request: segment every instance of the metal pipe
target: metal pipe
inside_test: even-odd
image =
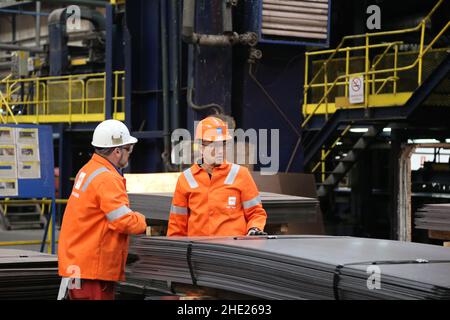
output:
[[[183,3],[183,15],[182,30],[182,34],[183,40],[189,43],[195,29],[195,21],[196,1],[194,0],[184,0]]]
[[[230,2],[231,1],[223,0],[222,2],[222,17],[223,33],[226,34],[233,33],[232,6]]]
[[[10,44],[0,43],[0,50],[15,51],[23,51],[36,52],[40,52],[38,53],[44,52],[44,49],[41,47],[26,47],[19,45]]]
[[[29,15],[34,16],[48,16],[49,14],[50,13],[43,12],[27,11],[22,10],[6,9],[0,9],[0,13],[11,14]],[[37,3],[39,2],[41,1],[37,1]]]
[[[194,33],[191,38],[191,43],[206,46],[231,46],[235,44],[239,43],[239,36],[237,33],[233,33],[228,35],[218,35],[200,34]]]
[[[40,11],[41,13],[41,3],[40,1],[36,1],[36,47],[40,47],[41,26]]]
[[[164,150],[162,156],[165,167],[167,170],[167,165],[171,163],[168,160],[170,156],[170,149],[171,145],[170,134],[170,115],[169,111],[168,74],[167,44],[167,40],[166,19],[167,13],[166,2],[165,0],[160,0],[160,24],[161,48],[162,70],[163,111],[163,132]]]
[[[256,41],[252,35],[250,38],[249,33],[241,35],[231,31],[230,24],[231,14],[225,14],[223,19],[228,19],[228,22],[223,21],[225,35],[212,35],[195,33],[195,16],[196,0],[185,0],[183,6],[182,38],[186,43],[195,44],[206,46],[231,46],[239,43],[244,44],[254,45]]]
[[[178,36],[179,28],[177,4],[178,0],[170,0],[169,4],[170,12],[169,38],[170,56],[170,80],[171,100],[170,115],[171,125],[171,129],[173,130],[179,127],[179,93],[180,89],[179,76],[179,59],[178,55],[179,49],[179,45]]]
[[[105,7],[111,4],[110,3],[109,1],[105,1],[85,0],[40,0],[43,2],[48,3],[61,4],[78,5],[82,5],[100,7]]]

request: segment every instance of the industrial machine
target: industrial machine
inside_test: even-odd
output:
[[[61,198],[66,198],[70,192],[72,180],[79,168],[90,156],[89,146],[92,130],[102,120],[112,118],[125,121],[140,142],[136,147],[129,168],[130,173],[180,171],[171,156],[177,142],[171,140],[171,133],[179,127],[193,131],[194,121],[210,114],[222,113],[233,116],[237,127],[245,129],[279,129],[279,171],[314,173],[328,232],[397,239],[406,233],[399,221],[399,193],[403,194],[399,181],[401,164],[396,160],[408,138],[426,136],[438,131],[443,135],[448,134],[448,27],[448,1],[405,1],[405,6],[385,0],[376,2],[382,14],[378,29],[369,28],[368,20],[378,18],[367,11],[372,1],[306,0],[197,0],[69,1],[42,1],[43,6],[35,17],[47,17],[48,40],[33,46],[1,44],[0,49],[13,51],[11,75],[0,82],[3,97],[1,107],[5,123],[50,123],[54,130],[56,164],[60,170],[59,181]],[[35,4],[16,4],[0,9],[0,14],[21,16],[31,12]],[[76,16],[81,19],[82,31],[71,31]],[[259,161],[253,168],[257,171],[267,165]]]

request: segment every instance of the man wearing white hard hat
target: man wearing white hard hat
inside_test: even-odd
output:
[[[124,177],[121,170],[127,166],[129,158],[137,139],[131,136],[129,130],[122,122],[115,120],[106,120],[98,125],[94,132],[92,144],[95,148],[95,152],[91,159],[78,173],[65,211],[59,238],[58,254],[59,272],[62,279],[58,300],[68,296],[72,300],[114,300],[116,282],[124,280],[125,265],[127,260],[129,235],[144,233],[147,226],[145,216],[130,209]]]

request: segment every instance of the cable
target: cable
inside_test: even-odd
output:
[[[263,85],[258,81],[253,73],[253,64],[249,64],[249,75],[255,83],[261,90],[262,91],[277,110],[283,118],[289,125],[294,132],[295,132],[298,137],[301,137],[301,134],[289,119],[272,97],[265,89]]]
[[[287,166],[285,172],[286,173],[288,173],[292,164],[296,154],[297,154],[297,150],[301,142],[302,138],[301,136],[300,136],[297,141],[296,145],[293,150]]]

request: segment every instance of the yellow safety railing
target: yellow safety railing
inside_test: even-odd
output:
[[[106,98],[106,73],[98,73],[84,74],[13,79],[8,77],[0,81],[0,119],[6,123],[50,123],[63,122],[67,123],[78,122],[99,122],[105,120]],[[113,75],[112,100],[113,104],[113,119],[124,120],[125,98],[124,82],[125,76],[125,71],[115,71]]]
[[[37,204],[41,206],[41,215],[45,214],[46,210],[49,214],[50,212],[52,200],[50,199],[26,199],[28,200],[7,199],[9,198],[0,200],[0,205],[2,205],[4,214],[7,215],[8,205],[16,204],[17,205],[30,205]],[[44,242],[41,240],[20,240],[18,241],[6,241],[0,242],[0,247],[5,246],[35,245],[40,245]],[[52,242],[52,238],[56,236],[52,234],[52,228],[51,224],[55,222],[51,221],[48,227],[48,239],[43,243],[48,245],[48,253],[51,253],[51,249],[50,245]],[[68,200],[66,199],[55,199],[55,204],[66,204]],[[55,240],[55,243],[58,243],[58,240]]]
[[[328,149],[322,148],[320,162],[319,160],[310,172],[315,173],[321,166],[321,177],[322,183],[325,179],[325,162],[328,157],[332,151],[342,140],[342,139],[352,127],[352,124],[348,124],[350,125],[347,125],[339,136]]]
[[[399,73],[413,70],[417,67],[416,81],[417,85],[413,90],[420,86],[423,80],[424,57],[428,54],[440,50],[432,49],[436,42],[448,29],[450,25],[450,20],[429,43],[425,46],[425,30],[426,24],[445,0],[439,0],[430,12],[416,27],[407,29],[348,36],[344,37],[335,49],[307,52],[305,56],[305,67],[303,113],[304,117],[301,127],[305,128],[314,116],[320,114],[326,118],[336,110],[340,108],[365,108],[397,105],[403,105],[412,94],[412,92],[398,92]],[[373,43],[372,38],[406,34],[420,31],[420,42],[419,51],[413,52],[399,53],[399,46],[403,43],[399,41]],[[357,76],[364,76],[364,104],[349,105],[349,83],[350,79]],[[329,148],[322,147],[320,160],[312,168],[313,174],[320,168],[321,181],[325,180],[325,161],[332,151],[351,128],[350,123]],[[329,72],[330,66],[339,60],[344,61],[344,70],[333,79]],[[399,56],[415,54],[412,63],[399,67]],[[363,70],[351,72],[351,60],[362,58]],[[313,89],[323,89],[323,95],[315,102],[310,102],[310,94]],[[345,42],[356,39],[365,39],[365,45],[343,47]],[[378,68],[381,62],[388,57],[392,57],[392,67],[384,68]],[[309,79],[310,63],[320,64],[319,70]],[[382,93],[388,83],[392,83],[392,98]],[[331,93],[340,87],[345,87],[341,97],[336,96],[334,101]],[[329,55],[327,59],[320,61],[313,61],[311,57]],[[382,50],[381,54],[377,54],[371,62],[370,56],[375,50]],[[356,57],[351,57],[351,53],[363,51],[363,55]],[[342,53],[344,57],[339,57]]]
[[[17,124],[18,123],[9,105],[8,101],[9,93],[6,94],[6,97],[0,89],[0,119],[2,123],[8,123],[8,116],[10,116],[13,122],[13,123]],[[11,78],[12,74],[10,74],[0,81],[0,84],[5,83]]]
[[[419,87],[423,81],[424,57],[431,52],[436,42],[448,29],[450,25],[449,20],[438,34],[426,45],[425,40],[425,32],[426,24],[445,0],[439,0],[427,16],[415,27],[406,29],[349,36],[344,37],[336,49],[307,52],[305,59],[304,98],[303,107],[304,120],[300,127],[305,128],[314,115],[323,114],[327,117],[337,109],[345,107],[366,108],[377,106],[401,105],[405,103],[412,93],[402,94],[397,91],[397,86],[400,79],[399,73],[417,68],[416,82]],[[373,38],[407,34],[407,33],[420,32],[420,43],[416,58],[411,64],[404,66],[398,66],[399,50],[400,41],[396,41],[384,43],[374,43]],[[364,76],[364,103],[350,106],[348,99],[349,98],[348,85],[350,79],[357,76]],[[345,72],[330,80],[329,67],[341,54],[345,54]],[[363,70],[356,72],[350,72],[351,53],[362,52],[363,64]],[[309,71],[313,56],[329,55],[327,59],[322,62],[319,70],[309,80]],[[392,67],[381,69],[377,68],[381,60],[389,54],[394,55],[394,62]],[[386,97],[377,97],[389,82],[394,84],[392,94],[396,99],[386,99]],[[311,90],[320,88],[324,91],[322,97],[316,102],[309,103]],[[336,99],[334,102],[330,102],[332,90],[336,91],[340,87],[345,87],[345,92],[340,99]],[[343,47],[348,40],[361,40],[365,40],[365,44],[351,47]],[[373,62],[369,57],[374,54],[374,50],[384,49],[383,53],[377,56]]]

